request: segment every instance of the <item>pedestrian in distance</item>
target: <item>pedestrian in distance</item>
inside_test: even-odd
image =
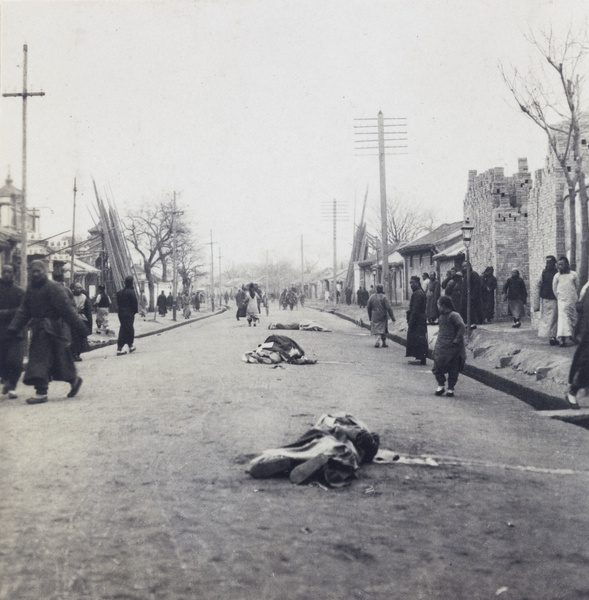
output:
[[[565,397],[570,407],[574,409],[579,409],[579,405],[577,400],[577,396],[580,389],[589,388],[589,282],[582,287],[577,305],[577,311],[580,317],[579,336],[579,344],[576,349],[569,372],[569,388]]]
[[[124,281],[124,288],[118,291],[116,295],[119,323],[120,321],[119,333],[117,343],[117,356],[128,354],[124,347],[127,344],[130,353],[135,352],[134,339],[135,335],[134,326],[134,319],[139,309],[137,296],[134,287],[132,276],[127,276]]]
[[[2,395],[7,395],[12,399],[17,398],[16,387],[22,371],[24,354],[24,344],[21,340],[8,333],[8,327],[15,315],[17,310],[21,303],[25,293],[22,289],[14,284],[15,270],[13,264],[4,264],[2,268],[0,283],[0,377],[2,381]]]
[[[87,336],[92,333],[92,312],[90,302],[81,284],[78,282],[71,287],[75,307],[79,316],[86,323],[87,332],[84,336],[72,330],[71,335],[72,338],[71,349],[73,355],[74,361],[78,362],[82,361],[81,353],[88,351],[89,347],[88,345]]]
[[[461,305],[463,292],[463,277],[462,272],[453,268],[449,271],[451,276],[445,287],[445,294],[451,298],[453,302],[454,309],[459,313]]]
[[[242,286],[235,295],[235,299],[237,308],[236,319],[238,322],[241,318],[246,316],[246,303],[247,305],[245,286]]]
[[[545,267],[542,272],[540,278],[536,281],[533,308],[534,312],[539,312],[539,319],[537,336],[541,338],[548,338],[551,346],[558,345],[557,335],[558,315],[558,311],[557,300],[553,288],[553,281],[558,272],[556,257],[552,255],[547,255],[546,260]]]
[[[513,269],[511,273],[511,277],[506,280],[502,290],[504,300],[508,301],[508,306],[514,321],[512,327],[517,328],[521,327],[521,320],[525,315],[525,305],[527,302],[527,289],[524,280],[521,278],[519,270]]]
[[[252,283],[250,283],[246,295],[247,306],[246,307],[246,315],[249,327],[253,324],[254,328],[260,321],[260,304],[261,300],[255,290],[255,285]]]
[[[495,304],[495,295],[498,284],[497,279],[494,275],[494,269],[491,265],[485,268],[485,269],[481,277],[481,294],[483,323],[492,323],[494,318]]]
[[[574,335],[577,318],[576,306],[578,297],[579,287],[579,280],[576,272],[570,269],[570,264],[567,256],[561,256],[558,260],[557,267],[558,271],[555,275],[552,283],[553,291],[557,301],[557,338],[561,347],[565,347],[568,341],[574,344]]]
[[[426,307],[426,316],[429,324],[436,324],[439,316],[437,302],[441,294],[441,286],[435,272],[433,270],[429,275],[429,279],[425,290],[427,302]]]
[[[162,291],[158,297],[157,300],[157,307],[159,316],[162,317],[166,316],[167,312],[167,299],[164,291]]]
[[[30,282],[26,289],[24,297],[8,328],[9,335],[19,337],[25,326],[30,323],[31,334],[28,361],[23,379],[23,384],[34,386],[35,395],[27,399],[27,403],[33,405],[47,402],[49,381],[64,381],[70,383],[71,388],[67,396],[72,397],[76,396],[82,384],[82,378],[78,376],[70,349],[71,339],[70,331],[83,336],[88,334],[87,325],[79,316],[65,287],[54,281],[48,279],[45,264],[39,260],[33,260],[30,265]]]
[[[448,296],[441,296],[438,302],[440,314],[438,326],[438,335],[433,354],[434,365],[432,371],[438,384],[435,392],[435,396],[442,396],[445,392],[447,396],[453,397],[459,374],[463,369],[466,359],[466,353],[464,339],[466,329],[463,319],[455,309],[451,300]],[[447,375],[448,390],[445,389]]]
[[[421,287],[420,277],[413,275],[410,279],[410,285],[412,292],[409,308],[407,312],[407,320],[408,326],[407,330],[406,357],[414,357],[415,361],[410,361],[409,364],[416,365],[425,365],[428,349],[426,306],[427,301],[425,293]]]
[[[376,287],[376,292],[367,300],[367,307],[368,317],[370,321],[371,329],[371,334],[377,337],[374,347],[379,348],[382,342],[382,347],[387,347],[388,319],[390,318],[392,322],[396,322],[390,302],[384,293],[384,286],[379,283]]]
[[[108,329],[108,325],[109,309],[111,304],[111,300],[106,292],[105,286],[101,284],[98,287],[98,293],[94,302],[94,307],[96,311],[96,333],[101,333],[102,331],[107,335]],[[165,295],[164,297],[164,303],[165,301]]]

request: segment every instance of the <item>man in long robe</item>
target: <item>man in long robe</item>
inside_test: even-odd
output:
[[[408,364],[418,364],[425,365],[428,349],[426,307],[427,300],[418,276],[413,276],[410,280],[410,286],[413,292],[410,301],[409,309],[407,312],[407,320],[408,324],[407,335],[406,356],[416,358]]]
[[[496,289],[498,285],[497,279],[494,275],[494,269],[491,265],[485,268],[485,269],[481,278],[481,289],[482,311],[483,323],[491,323],[494,318]]]
[[[68,397],[74,397],[78,392],[82,384],[82,378],[78,376],[69,346],[71,342],[70,329],[81,335],[88,335],[87,325],[78,315],[69,297],[65,287],[48,279],[45,264],[41,261],[36,260],[31,263],[30,282],[22,302],[8,328],[9,334],[17,337],[25,326],[30,322],[32,335],[30,341],[28,362],[23,380],[23,384],[34,386],[36,394],[27,400],[27,404],[38,404],[47,402],[49,381],[55,380],[69,382],[71,387]]]
[[[8,334],[8,327],[15,315],[24,295],[24,291],[14,284],[15,268],[10,263],[2,266],[2,276],[0,280],[0,376],[2,380],[2,395],[7,395],[13,399],[17,397],[15,389],[22,371],[23,361],[23,342]]]
[[[557,337],[561,347],[566,346],[568,340],[573,341],[574,334],[577,321],[576,303],[578,298],[579,284],[577,273],[571,270],[567,256],[561,256],[558,261],[557,265],[558,271],[553,280],[553,289],[557,302],[558,311],[557,330]]]
[[[431,272],[428,280],[426,289],[425,290],[427,302],[426,309],[426,315],[428,323],[433,324],[437,323],[439,312],[437,303],[441,293],[441,288],[439,280],[438,280],[435,272]]]
[[[389,317],[395,323],[395,318],[392,308],[388,299],[384,293],[384,285],[378,284],[376,288],[376,292],[368,299],[367,306],[367,311],[371,326],[371,334],[377,336],[375,347],[379,348],[382,342],[382,347],[387,347],[386,343],[388,331],[388,321]]]
[[[553,290],[553,281],[555,276],[558,272],[556,265],[556,259],[553,255],[546,256],[546,265],[539,278],[536,282],[534,300],[534,312],[540,312],[540,316],[538,328],[538,337],[545,338],[549,338],[549,343],[553,346],[558,345],[557,336],[557,325],[558,319],[557,300]]]

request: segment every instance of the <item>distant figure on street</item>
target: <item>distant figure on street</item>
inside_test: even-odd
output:
[[[503,287],[502,291],[504,299],[508,301],[508,307],[514,321],[512,328],[518,328],[521,326],[521,320],[525,315],[525,309],[524,307],[527,302],[527,291],[524,280],[521,278],[519,270],[513,269],[511,273],[511,277],[507,279]]]
[[[173,297],[171,292],[170,292],[167,297],[166,300],[166,306],[168,311],[171,311],[173,308]]]
[[[545,267],[536,283],[534,297],[534,302],[533,311],[539,312],[538,337],[543,338],[548,338],[551,346],[558,346],[557,333],[558,313],[557,300],[553,288],[553,282],[554,278],[558,272],[556,257],[550,254],[546,259]]]
[[[494,275],[494,269],[491,265],[485,268],[485,269],[481,278],[481,294],[483,318],[483,323],[492,323],[494,318],[495,304],[495,295],[498,284],[497,279]]]
[[[75,397],[82,384],[82,378],[78,376],[70,348],[71,339],[70,330],[83,335],[87,335],[88,330],[86,325],[78,315],[73,305],[67,290],[63,285],[48,279],[45,264],[39,260],[33,260],[30,265],[30,282],[25,293],[24,298],[8,328],[8,334],[18,337],[25,326],[30,322],[31,334],[28,361],[22,383],[35,387],[35,395],[27,399],[28,404],[40,404],[48,401],[48,387],[50,381],[67,381],[71,387],[68,397]]]
[[[136,350],[134,343],[134,318],[139,309],[137,296],[134,288],[132,276],[127,276],[124,281],[124,288],[118,291],[116,295],[118,310],[118,316],[120,324],[117,346],[117,356],[128,354],[123,348],[127,344],[130,354]]]
[[[90,302],[84,291],[83,286],[79,283],[75,283],[72,287],[73,300],[78,314],[86,325],[87,331],[85,335],[81,335],[72,329],[71,335],[72,339],[71,346],[71,350],[73,355],[74,361],[78,362],[82,361],[81,353],[87,351],[89,347],[88,345],[87,336],[92,333],[92,312]]]
[[[348,286],[347,288],[346,286],[345,293],[346,305],[351,305],[353,290]]]
[[[435,272],[433,270],[429,275],[429,279],[425,290],[427,302],[426,307],[426,315],[428,323],[432,324],[436,324],[438,319],[439,313],[437,302],[441,294],[441,286]]]
[[[108,330],[109,306],[110,308],[111,301],[106,291],[105,286],[101,284],[98,287],[98,293],[93,304],[96,310],[96,321],[97,333],[101,333],[102,331],[106,334]]]
[[[451,269],[450,273],[451,277],[447,282],[445,288],[445,295],[449,296],[453,301],[454,309],[459,313],[461,305],[464,286],[462,272],[458,271],[455,269]]]
[[[480,274],[471,268],[470,273],[470,324],[473,329],[482,322],[482,307],[481,284]],[[467,321],[469,299],[468,298],[468,263],[464,261],[461,268],[463,279],[463,291],[461,297],[460,313],[464,321]]]
[[[0,282],[0,377],[2,381],[2,395],[8,395],[12,399],[17,399],[16,386],[22,372],[24,348],[23,341],[8,333],[8,327],[15,315],[17,310],[21,303],[25,293],[22,289],[14,284],[15,270],[14,265],[6,263],[2,267],[2,272]]]
[[[558,312],[557,323],[557,337],[559,341],[559,345],[563,347],[567,345],[567,340],[572,342],[574,334],[577,317],[576,304],[578,296],[579,286],[579,280],[576,272],[571,270],[568,258],[565,256],[560,256],[557,264],[558,272],[553,279],[553,291],[557,300],[557,308]]]
[[[326,289],[324,292],[324,302],[327,303],[330,301],[330,294],[328,290]]]
[[[412,276],[410,280],[410,286],[413,291],[411,296],[409,308],[407,312],[407,321],[408,325],[407,334],[406,356],[416,358],[408,364],[419,365],[425,365],[428,349],[426,310],[426,297],[425,293],[421,287],[421,283],[418,276]]]
[[[447,296],[441,296],[438,303],[440,313],[438,335],[433,354],[434,365],[432,371],[438,384],[435,395],[440,396],[444,394],[447,374],[448,389],[446,392],[446,396],[453,397],[459,374],[463,369],[466,359],[464,336],[466,329],[464,322],[459,313],[455,311],[451,299]]]
[[[167,312],[167,299],[164,291],[162,291],[158,297],[157,300],[157,304],[158,312],[159,316],[163,317],[166,316]]]
[[[182,296],[182,305],[183,315],[185,319],[186,319],[190,318],[191,314],[191,300],[190,295],[188,292],[184,292]]]
[[[578,332],[579,336],[579,344],[575,351],[569,373],[569,388],[565,397],[571,408],[578,409],[577,394],[580,389],[589,388],[589,281],[581,290],[577,306],[581,320]]]
[[[247,305],[245,286],[243,286],[236,293],[235,298],[237,309],[236,318],[238,322],[242,317],[246,317],[246,303]]]
[[[367,306],[367,310],[371,328],[371,334],[377,336],[375,347],[379,348],[382,342],[382,347],[387,347],[388,322],[389,316],[392,322],[396,322],[390,302],[384,293],[384,285],[378,284],[376,288],[376,292],[368,299]]]
[[[250,283],[246,295],[247,304],[246,311],[248,326],[254,325],[254,328],[260,320],[260,315],[259,302],[261,300],[255,290],[255,285],[252,283]]]

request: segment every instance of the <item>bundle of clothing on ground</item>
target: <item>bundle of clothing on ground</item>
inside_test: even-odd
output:
[[[266,478],[276,476],[289,476],[292,483],[299,484],[317,481],[331,487],[341,487],[350,484],[361,465],[372,462],[378,451],[379,445],[379,434],[370,431],[360,420],[347,413],[339,413],[335,415],[324,414],[306,433],[293,443],[278,448],[267,450],[250,462],[246,470],[253,478]]]
[[[290,323],[271,323],[268,325],[268,329],[273,330],[302,330],[306,331],[329,332],[333,330],[327,329],[312,321],[304,321],[297,323],[296,322]]]
[[[297,342],[287,336],[275,335],[271,335],[261,344],[259,344],[255,350],[245,353],[241,359],[245,362],[250,363],[277,364],[283,362],[300,365],[307,364],[316,364],[316,360],[307,358],[304,351]]]

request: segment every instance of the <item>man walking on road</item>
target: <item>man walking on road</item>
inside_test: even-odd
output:
[[[375,344],[376,348],[380,347],[382,341],[382,347],[387,347],[386,343],[388,330],[388,317],[395,323],[395,318],[392,308],[388,299],[384,293],[384,286],[379,283],[376,287],[376,293],[370,296],[367,305],[367,311],[371,326],[371,334],[377,336]]]
[[[48,279],[45,266],[42,261],[36,260],[31,263],[30,281],[21,304],[8,328],[8,333],[16,338],[28,322],[31,324],[31,336],[28,362],[23,381],[27,385],[35,386],[36,395],[26,400],[28,404],[38,404],[47,402],[49,381],[54,380],[70,382],[71,389],[67,397],[74,397],[78,392],[82,384],[82,378],[77,375],[70,348],[70,329],[79,335],[88,336],[88,330],[85,323],[78,315],[65,288],[61,285]]]
[[[428,349],[426,309],[426,297],[425,293],[421,287],[421,283],[418,276],[412,276],[410,280],[410,286],[413,291],[410,301],[409,309],[407,312],[407,324],[408,322],[407,334],[406,356],[416,358],[408,364],[417,365],[425,365]]]
[[[0,280],[0,376],[2,380],[2,395],[7,395],[13,399],[17,397],[15,389],[22,370],[23,360],[23,346],[22,341],[16,339],[8,334],[8,327],[21,303],[25,292],[14,284],[15,269],[13,265],[5,264],[2,268],[2,276]]]
[[[123,349],[125,345],[128,345],[130,354],[135,351],[134,340],[134,317],[138,312],[138,300],[134,289],[132,276],[127,276],[124,281],[124,288],[118,291],[116,295],[118,311],[118,316],[120,324],[117,346],[117,356],[125,355],[127,352]]]

